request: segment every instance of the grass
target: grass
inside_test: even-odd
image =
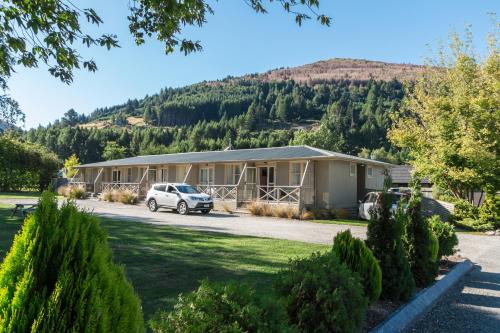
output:
[[[308,220],[308,222],[318,223],[327,224],[335,224],[344,225],[363,226],[367,226],[369,222],[370,221],[364,220],[356,220],[344,219],[324,220],[318,220],[312,219],[314,220]]]
[[[40,197],[40,192],[34,191],[25,191],[21,192],[0,192],[0,199],[25,199],[36,198]]]
[[[309,256],[312,252],[328,250],[329,246],[319,245],[283,240],[231,235],[212,232],[203,232],[115,219],[101,218],[101,225],[108,231],[110,243],[116,262],[123,264],[127,273],[142,301],[145,318],[149,319],[153,313],[159,310],[172,309],[179,293],[191,291],[198,287],[200,280],[207,278],[213,281],[222,281],[235,280],[252,284],[260,294],[271,292],[275,273],[285,266],[290,258]],[[18,218],[9,218],[10,208],[4,204],[0,209],[0,262],[11,244],[14,235],[20,227],[21,223]]]

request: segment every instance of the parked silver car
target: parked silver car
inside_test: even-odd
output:
[[[382,192],[368,192],[362,200],[359,201],[358,214],[361,219],[369,220],[371,217],[372,208],[378,203],[378,199],[381,193]],[[407,201],[408,193],[392,192],[388,193],[391,197],[391,212],[393,215],[396,211],[398,205],[401,200]],[[407,203],[403,203],[403,209],[407,209]]]
[[[151,189],[147,192],[146,201],[147,205],[150,211],[154,212],[161,207],[172,209],[183,215],[187,214],[191,211],[199,211],[204,214],[208,214],[213,208],[213,201],[211,197],[205,193],[201,193],[194,187],[188,184],[182,183],[158,183],[152,185]]]

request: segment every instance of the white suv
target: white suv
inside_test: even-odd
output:
[[[146,197],[146,202],[150,211],[154,212],[161,207],[173,209],[184,216],[191,211],[199,211],[204,214],[208,214],[213,207],[213,201],[211,197],[205,193],[201,193],[194,187],[188,184],[182,183],[156,183],[158,184],[153,184]]]

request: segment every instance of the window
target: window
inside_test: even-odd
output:
[[[155,187],[154,185],[154,190],[158,191],[165,192],[166,189],[166,185],[156,185]]]
[[[370,179],[373,175],[373,168],[371,167],[367,167],[367,175]]]
[[[211,167],[203,167],[205,168],[200,168],[200,176],[199,174],[200,184],[203,185],[213,185],[214,183],[214,169]]]
[[[176,166],[176,181],[179,182],[183,182],[185,177],[186,177],[187,171],[187,167],[184,165],[178,165],[180,166]]]
[[[160,177],[162,178],[160,178],[162,182],[168,182],[168,168],[164,168],[160,169]]]
[[[226,177],[226,184],[232,185],[236,185],[238,182],[240,178],[241,174],[241,165],[239,164],[229,164],[231,165],[226,165],[226,173],[225,171]]]
[[[116,183],[120,182],[121,178],[121,171],[119,170],[113,170],[112,173],[112,182]]]
[[[131,183],[132,181],[132,168],[128,168],[127,171],[127,182]]]
[[[290,185],[293,186],[298,186],[300,185],[303,172],[303,163],[297,162],[291,162],[290,165]]]
[[[350,176],[356,176],[356,171],[357,165],[354,163],[350,163]]]

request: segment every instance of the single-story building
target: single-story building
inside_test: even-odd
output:
[[[127,189],[144,196],[152,184],[158,182],[184,182],[194,185],[201,191],[212,195],[215,201],[233,202],[237,207],[253,201],[294,204],[299,207],[334,208],[355,208],[359,200],[369,191],[382,189],[385,175],[393,165],[378,161],[329,151],[307,146],[288,146],[284,147],[198,152],[140,156],[81,165],[77,174],[69,183],[83,186],[90,192],[96,194],[106,191]]]
[[[412,167],[408,165],[397,165],[390,169],[390,174],[392,181],[392,186],[395,187],[408,188],[410,184],[412,176]],[[421,180],[421,188],[431,188],[432,186],[428,179],[425,178]]]

